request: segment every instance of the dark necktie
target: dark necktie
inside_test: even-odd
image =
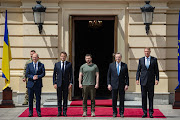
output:
[[[64,62],[63,60],[62,71],[63,76],[64,74]]]
[[[37,72],[36,69],[36,62],[35,65],[35,74]]]

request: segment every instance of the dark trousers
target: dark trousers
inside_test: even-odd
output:
[[[112,89],[112,102],[113,114],[117,114],[117,105],[118,91],[119,93],[119,103],[120,101],[119,110],[119,114],[124,114],[124,103],[125,95],[124,86],[121,87],[117,88],[119,89]]]
[[[62,96],[63,98],[63,112],[66,112],[67,110],[68,95],[68,86],[67,85],[63,85],[63,82],[60,88],[59,86],[57,89],[57,98],[58,102],[57,100],[58,104],[58,113],[61,113],[62,111]]]
[[[95,102],[96,90],[94,85],[83,85],[83,111],[86,112],[87,112],[87,105],[88,95],[90,95],[91,101],[91,112],[95,112]]]
[[[149,113],[152,114],[153,114],[154,110],[153,112],[153,104],[154,90],[154,85],[150,85],[148,84],[144,86],[141,85],[141,89],[142,99],[142,108],[144,113],[147,114],[147,96],[148,94],[149,104]]]
[[[40,104],[41,106],[41,90],[42,88],[41,87],[37,88],[35,87],[31,87],[33,88],[28,88],[29,102],[29,113],[33,114],[33,105],[34,93],[36,97],[36,109],[37,113],[41,113]]]

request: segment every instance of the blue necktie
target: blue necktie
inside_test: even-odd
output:
[[[149,58],[147,58],[146,66],[148,70],[149,67]]]
[[[118,77],[119,75],[119,63],[116,64],[118,64],[117,69]]]

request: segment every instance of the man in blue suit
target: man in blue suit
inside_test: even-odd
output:
[[[68,88],[70,89],[72,87],[73,81],[73,75],[72,64],[70,62],[66,61],[67,55],[67,53],[65,52],[61,52],[60,55],[60,59],[61,61],[56,63],[54,67],[53,80],[53,84],[55,89],[57,89],[58,108],[58,115],[57,115],[58,117],[62,115],[61,112],[62,114],[62,95],[63,97],[63,116],[67,117],[66,111],[67,113],[67,108],[68,92]]]
[[[122,118],[124,117],[124,106],[125,92],[128,88],[129,84],[129,78],[127,64],[126,64],[122,62],[121,63],[122,55],[120,53],[116,53],[115,56],[115,62],[111,63],[109,66],[107,78],[107,82],[108,88],[111,92],[112,89],[112,103],[113,113],[113,117],[116,117],[117,115],[117,101],[118,91],[119,93],[119,98],[120,96],[119,100],[120,102],[119,109],[119,113]]]
[[[38,117],[41,117],[41,111],[40,107],[41,103],[41,90],[43,86],[42,83],[42,79],[45,75],[45,71],[44,64],[43,64],[40,62],[38,62],[39,57],[37,53],[34,53],[32,57],[33,62],[28,64],[26,70],[26,75],[28,79],[27,88],[28,88],[29,102],[29,117],[32,117],[33,115],[33,103],[34,93],[36,97],[36,109]]]
[[[153,118],[153,112],[154,114],[153,107],[154,90],[154,85],[158,85],[159,81],[159,72],[157,58],[150,56],[151,51],[150,48],[145,48],[144,51],[145,57],[143,57],[139,59],[139,63],[136,75],[136,84],[139,85],[139,78],[140,80],[141,89],[142,99],[142,107],[144,114],[142,117],[143,118],[147,117],[147,97],[148,95],[149,103],[149,114],[150,118]]]

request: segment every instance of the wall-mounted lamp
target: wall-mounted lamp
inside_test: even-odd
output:
[[[146,28],[146,33],[148,36],[149,32],[150,26],[152,24],[153,20],[153,15],[155,7],[152,7],[149,3],[151,2],[149,1],[145,1],[146,4],[142,7],[140,8],[142,12],[142,16],[145,26],[146,24],[145,30]]]
[[[42,26],[44,22],[45,15],[46,7],[45,7],[41,5],[41,1],[36,1],[37,3],[37,5],[33,7],[32,6],[33,11],[34,19],[35,24],[37,24],[39,29],[39,33],[41,34],[42,32],[43,26]]]

